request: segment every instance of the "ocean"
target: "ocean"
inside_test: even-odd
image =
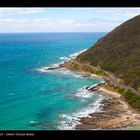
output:
[[[81,76],[67,70],[63,71],[50,71],[46,72],[42,70],[45,67],[51,67],[59,64],[69,59],[76,57],[80,53],[85,50],[91,47],[98,39],[107,33],[2,33],[0,35],[0,130],[59,130],[74,129],[74,126],[79,123],[78,121],[78,117],[86,116],[89,112],[97,111],[99,108],[100,101],[103,97],[101,95],[95,92],[88,92],[85,88],[86,86],[100,83],[104,79],[96,78],[93,79],[89,78],[84,78]]]

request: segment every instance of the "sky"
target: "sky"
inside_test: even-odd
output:
[[[11,32],[9,33],[24,32],[108,32],[110,31],[125,21],[135,16],[140,14],[140,8],[0,8],[0,33],[4,33]]]

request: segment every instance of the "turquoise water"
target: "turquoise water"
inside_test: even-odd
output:
[[[22,34],[16,33],[18,34],[0,34],[0,130],[41,130],[60,129],[64,118],[66,123],[65,116],[70,115],[75,112],[76,113],[87,107],[91,103],[95,102],[100,98],[98,94],[92,93],[93,98],[89,97],[75,96],[79,89],[87,85],[99,83],[102,79],[86,79],[79,77],[74,74],[55,71],[51,72],[40,72],[35,70],[37,69],[59,63],[62,61],[61,59],[81,50],[86,49],[90,47],[101,37],[106,33],[27,33],[29,34],[21,33]]]

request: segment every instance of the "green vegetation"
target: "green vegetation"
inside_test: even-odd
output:
[[[75,61],[71,60],[70,60],[64,64],[65,66],[66,67],[71,70],[76,71],[81,71],[88,72],[102,76],[108,76],[108,74],[102,70],[92,66],[85,64],[81,64]]]
[[[125,98],[132,107],[133,108],[134,108],[140,111],[140,95],[137,95],[130,91],[127,91],[126,95],[125,93],[124,96]]]
[[[115,86],[113,85],[110,84],[106,85],[106,88],[110,90],[115,91],[121,94],[122,95],[126,94],[128,91],[127,89],[123,88],[122,87],[118,85],[119,86]]]
[[[128,102],[131,107],[139,111],[140,111],[140,95],[134,93],[130,90],[126,90],[128,89],[123,88],[120,86],[116,86],[109,84],[105,86],[107,87],[106,88],[110,90],[115,91],[121,94],[123,96],[121,97],[125,97],[123,98]]]
[[[109,71],[113,73],[119,78],[124,79],[125,84],[134,88],[138,91],[139,88],[140,90],[140,15],[139,15],[127,21],[116,28],[105,36],[100,39],[96,42],[96,44],[86,51],[79,55],[76,59],[79,62],[84,64],[87,63],[95,67],[98,66],[107,71]]]

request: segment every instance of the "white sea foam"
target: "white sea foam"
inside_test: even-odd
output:
[[[92,96],[92,93],[86,89],[87,86],[84,87],[78,90],[77,91],[75,95],[76,97],[89,98]]]
[[[83,75],[79,73],[75,73],[66,69],[64,69],[62,74],[66,74],[67,75],[68,74],[74,77],[78,78],[82,78],[83,80],[83,77],[85,80],[85,76],[84,78],[83,76]]]
[[[88,91],[80,91],[76,93],[76,97],[89,98],[91,98],[92,94]]]
[[[104,79],[101,79],[103,80],[99,83],[106,83]]]
[[[52,72],[56,72],[61,74],[68,75],[78,78],[82,78],[83,79],[84,78],[85,79],[87,78],[82,76],[84,75],[81,73],[76,73],[69,70],[65,68],[55,69],[51,70],[50,68],[54,68],[59,65],[55,64],[53,65],[52,65],[49,67],[44,67],[36,69],[33,70],[40,72],[41,73],[46,73],[50,72],[48,73]]]
[[[81,53],[87,50],[88,49],[84,49],[84,50],[79,51],[75,53],[69,55],[69,57],[74,59],[75,58]]]
[[[98,85],[99,84],[94,84],[90,86],[85,86],[81,88],[78,90],[77,91],[75,95],[76,97],[87,98],[91,98],[92,97],[94,92],[89,91],[89,89]]]
[[[35,69],[36,71],[44,73],[44,72],[48,72],[53,71],[48,69],[53,68],[55,68],[59,66],[59,65],[65,63],[63,62],[59,63],[53,64],[52,65],[43,67],[41,68],[37,68]]]
[[[61,57],[58,59],[63,60],[69,60],[71,58],[65,57]]]
[[[58,59],[63,60],[68,60],[76,58],[79,54],[87,50],[88,49],[84,49],[84,50],[79,51],[69,55],[69,56],[66,57],[66,56],[61,57]]]
[[[51,67],[43,67],[41,68],[37,68],[34,70],[42,73],[49,71],[47,69]]]
[[[96,100],[92,105],[91,103],[88,107],[81,109],[81,110],[71,114],[72,115],[69,115],[63,114],[59,116],[62,118],[62,121],[60,121],[60,126],[59,124],[58,129],[63,130],[72,130],[76,128],[74,127],[78,124],[80,124],[80,118],[85,117],[90,117],[89,114],[91,113],[100,111],[101,101],[103,100],[103,96],[102,95],[98,95],[100,96],[98,100]]]
[[[65,56],[64,57],[61,57],[59,58],[60,60],[64,60],[46,67],[46,66],[41,68],[37,68],[33,70],[36,70],[36,71],[44,73],[44,72],[49,72],[52,71],[52,70],[48,70],[49,68],[55,68],[58,67],[60,64],[64,64],[66,60],[66,61],[72,59],[76,58],[76,56],[78,56],[80,53],[84,52],[86,49],[85,50],[81,50],[81,51],[71,54],[68,57]],[[64,74],[69,72],[68,71],[64,71]],[[75,75],[76,77],[79,77],[79,75]],[[54,71],[54,70],[53,70]]]
[[[62,114],[60,116],[62,120],[61,122],[60,120],[60,126],[59,124],[58,129],[63,130],[72,130],[76,128],[74,127],[78,124],[80,124],[80,118],[85,117],[90,117],[89,114],[95,112],[97,112],[101,110],[101,101],[102,101],[104,97],[102,95],[98,94],[99,98],[93,103],[91,104],[87,107],[75,112],[70,115]],[[92,98],[90,97],[96,94],[94,91],[94,93],[88,90],[89,88],[97,86],[99,84],[94,84],[90,86],[85,86],[82,88],[81,88],[78,90],[77,91],[75,95],[76,97],[85,98]]]
[[[39,122],[37,121],[30,121],[30,124],[37,124]]]
[[[60,67],[59,66],[60,64],[64,64],[65,61],[61,61],[61,62],[53,64],[49,65],[51,66],[47,66],[40,68],[33,69],[40,72],[47,72],[54,71],[49,69],[54,68]]]

